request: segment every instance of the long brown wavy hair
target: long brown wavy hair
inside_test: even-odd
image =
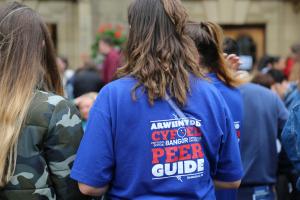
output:
[[[153,104],[156,99],[165,97],[167,90],[173,98],[181,105],[185,104],[190,87],[189,76],[192,74],[198,77],[203,77],[195,56],[197,53],[194,43],[186,33],[185,29],[188,18],[188,16],[180,0],[135,0],[130,6],[128,12],[128,19],[130,27],[128,41],[125,53],[126,65],[117,71],[117,77],[131,76],[138,80],[138,84],[132,89],[132,98],[136,99],[135,93],[136,89],[142,86],[147,91],[149,103]]]
[[[49,91],[62,95],[63,91],[58,70],[56,64],[53,46],[47,27],[40,16],[30,8],[18,3],[10,3],[5,6],[0,8],[0,94],[0,178],[0,187],[5,186],[13,174],[15,169],[17,154],[17,144],[23,123],[27,115],[29,107],[34,96],[35,91],[38,89]]]
[[[234,77],[233,73],[227,65],[225,58],[223,54],[223,31],[221,27],[217,24],[212,22],[203,22],[199,23],[193,22],[189,22],[187,26],[187,31],[189,35],[194,41],[198,51],[200,58],[200,65],[208,69],[208,71],[215,73],[227,86],[235,87],[241,84],[242,82]]]

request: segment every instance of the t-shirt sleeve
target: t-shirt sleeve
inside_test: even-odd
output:
[[[74,165],[71,173],[71,177],[79,182],[90,186],[97,187],[103,187],[110,183],[112,179],[114,163],[113,142],[111,122],[111,118],[109,108],[109,94],[108,89],[106,86],[100,93],[95,102],[89,114],[89,117],[85,133],[80,145]]]
[[[234,123],[228,108],[226,105],[225,111],[226,123],[226,127],[224,131],[224,135],[223,139],[219,153],[219,160],[217,166],[217,170],[216,174],[214,178],[215,179],[219,181],[230,182],[237,181],[241,179],[243,175],[242,164],[239,147],[238,142],[238,140],[234,126]]]

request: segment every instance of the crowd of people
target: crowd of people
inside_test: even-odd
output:
[[[180,0],[134,0],[128,8],[128,41],[122,50],[115,48],[112,38],[100,38],[99,51],[104,57],[103,63],[99,66],[90,59],[85,59],[82,65],[73,72],[66,57],[55,55],[51,38],[42,17],[29,7],[19,3],[8,3],[0,8],[0,138],[0,200],[46,200],[123,199],[142,200],[146,199],[219,200],[300,200],[300,184],[298,180],[300,169],[300,43],[292,45],[289,58],[267,55],[247,70],[243,69],[243,60],[239,50],[239,44],[233,39],[224,37],[222,28],[216,23],[204,21],[198,22],[189,21],[188,15]]]

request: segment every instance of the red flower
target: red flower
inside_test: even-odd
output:
[[[121,31],[117,31],[118,32],[115,32],[114,36],[116,37],[114,38],[120,39],[122,36],[122,32]]]

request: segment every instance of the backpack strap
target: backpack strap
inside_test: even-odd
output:
[[[178,117],[181,118],[186,118],[185,114],[181,111],[181,110],[176,104],[170,97],[166,92],[165,99],[171,107],[175,112]]]

